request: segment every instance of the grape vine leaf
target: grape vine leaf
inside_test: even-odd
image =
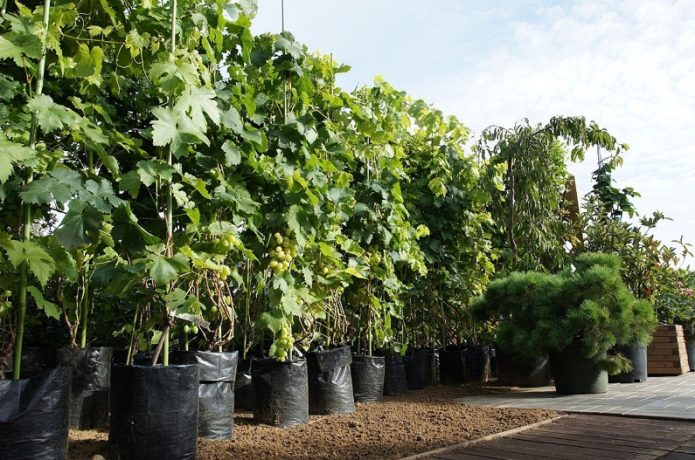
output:
[[[241,151],[232,141],[226,140],[222,146],[222,149],[225,154],[225,158],[227,166],[235,166],[241,164]]]
[[[24,161],[31,159],[35,156],[36,152],[32,149],[26,146],[9,141],[0,139],[0,161],[0,184],[4,183],[7,181],[14,171],[14,167]]]
[[[40,127],[45,132],[51,132],[55,130],[61,129],[66,125],[70,126],[77,122],[79,117],[75,112],[65,107],[54,102],[50,96],[44,94],[35,96],[28,101],[27,106],[31,111],[35,113]]]
[[[99,230],[101,226],[103,218],[101,213],[92,206],[80,200],[74,200],[70,202],[69,211],[64,217],[55,233],[56,238],[68,249],[73,249],[77,247],[92,242],[87,232],[95,232]]]
[[[4,246],[8,257],[14,268],[18,269],[23,263],[27,263],[29,270],[37,279],[42,286],[45,286],[48,281],[55,270],[55,263],[48,253],[42,247],[36,243],[31,241],[19,241],[13,240]]]
[[[177,117],[173,110],[168,108],[158,107],[151,111],[155,115],[156,119],[151,122],[153,129],[152,136],[154,145],[162,147],[167,145],[172,144],[176,147],[180,141],[180,139],[177,127]]]
[[[19,195],[25,203],[38,204],[49,204],[54,201],[60,203],[65,203],[69,201],[72,196],[71,189],[63,183],[59,182],[56,178],[46,175],[30,183]]]
[[[184,255],[179,253],[172,257],[163,257],[156,255],[152,255],[150,256],[153,261],[153,263],[150,269],[150,275],[156,284],[163,285],[173,280],[182,272],[183,272],[189,268],[188,260]]]
[[[47,317],[52,318],[56,320],[60,320],[60,310],[58,306],[54,303],[47,300],[43,295],[40,290],[33,286],[28,286],[27,291],[34,299],[37,307],[42,310]]]

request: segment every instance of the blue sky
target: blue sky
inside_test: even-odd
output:
[[[474,139],[489,124],[511,125],[525,116],[533,122],[544,122],[554,115],[583,115],[605,127],[621,141],[632,146],[617,177],[621,186],[632,186],[643,195],[636,204],[643,215],[657,209],[674,219],[658,228],[656,235],[666,242],[681,237],[695,244],[695,121],[695,0],[589,0],[567,1],[517,0],[500,1],[462,0],[285,0],[285,27],[312,50],[333,54],[335,60],[351,65],[352,70],[337,81],[344,89],[370,83],[375,75],[457,117],[473,130]],[[257,33],[281,30],[280,0],[259,0],[259,13],[252,30]],[[585,163],[571,166],[577,177],[581,194],[588,192],[596,155],[589,155]]]

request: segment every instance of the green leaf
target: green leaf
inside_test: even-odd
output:
[[[83,184],[82,181],[82,177],[80,173],[68,167],[62,165],[58,165],[54,170],[48,172],[49,175],[57,180],[61,184],[67,186],[67,188],[74,190],[78,190],[82,188]]]
[[[175,279],[182,273],[189,269],[188,260],[183,254],[177,254],[173,257],[169,258],[153,255],[151,257],[154,262],[150,269],[150,275],[156,284],[163,285]]]
[[[171,182],[173,175],[176,171],[174,168],[163,161],[159,160],[142,160],[137,163],[137,170],[141,183],[147,187],[149,187],[157,181],[161,181],[167,183]]]
[[[5,100],[11,100],[15,95],[19,87],[19,83],[3,75],[0,75],[0,99]]]
[[[121,205],[124,201],[116,196],[109,181],[102,179],[98,181],[92,180],[91,179],[86,181],[84,191],[80,193],[80,197],[93,206],[102,213],[107,213],[111,211],[111,209]]]
[[[140,179],[140,175],[138,171],[130,171],[127,173],[122,175],[119,184],[119,188],[121,191],[129,193],[133,198],[137,198],[141,182]]]
[[[103,56],[103,50],[97,45],[90,50],[85,43],[80,44],[75,58],[76,64],[75,70],[76,76],[84,78],[95,76],[97,77],[94,79],[87,79],[91,82],[98,84],[100,81]]]
[[[87,232],[97,232],[101,227],[103,218],[101,213],[92,206],[79,200],[74,200],[70,202],[69,211],[64,217],[59,227],[55,232],[56,238],[68,249],[73,249],[82,245],[91,243],[92,239]]]
[[[222,145],[222,149],[225,154],[226,165],[231,166],[235,166],[241,164],[241,152],[238,146],[228,140]]]
[[[201,196],[207,199],[211,199],[211,196],[208,191],[206,187],[206,182],[202,179],[194,176],[190,174],[186,173],[183,178],[183,182],[195,188],[195,190],[199,192]]]
[[[28,101],[27,106],[31,112],[36,113],[38,123],[42,130],[46,133],[61,129],[66,126],[71,126],[75,124],[79,118],[77,114],[71,110],[61,105],[55,103],[51,97],[46,95],[37,95]]]
[[[42,48],[41,42],[35,35],[24,33],[15,33],[11,32],[0,37],[0,59],[13,59],[18,66],[23,67],[27,66],[26,58],[38,60],[41,56]]]
[[[15,166],[35,157],[36,153],[33,149],[4,139],[0,139],[0,185],[7,181],[14,171]]]
[[[175,111],[186,114],[188,118],[192,121],[193,126],[204,133],[207,128],[206,114],[214,124],[219,124],[220,120],[220,113],[215,99],[216,95],[215,91],[209,88],[193,87],[189,87],[187,91],[179,98],[174,108]]]
[[[40,290],[33,286],[27,286],[27,292],[33,297],[38,308],[42,310],[47,317],[52,318],[56,320],[60,320],[60,311],[59,307],[55,304],[47,300],[43,295]]]
[[[146,245],[152,245],[160,242],[160,239],[153,235],[140,225],[137,218],[132,211],[130,207],[130,202],[120,206],[113,211],[112,216],[113,225],[112,234],[113,238],[123,242],[124,246],[133,250],[141,249]]]
[[[244,131],[244,126],[240,115],[237,109],[231,106],[227,111],[223,112],[221,116],[221,121],[222,125],[229,129],[234,133],[238,135],[242,135]]]
[[[48,281],[55,270],[55,263],[48,253],[41,246],[34,242],[30,241],[18,241],[12,240],[5,247],[8,258],[15,269],[18,269],[23,263],[27,263],[30,272],[35,276],[42,286],[45,286]]]
[[[172,109],[167,108],[157,107],[151,111],[155,115],[156,119],[151,122],[153,129],[152,135],[153,139],[153,144],[156,146],[165,146],[171,144],[178,145],[180,139],[177,127],[177,116]]]
[[[54,201],[60,203],[66,203],[71,199],[72,195],[71,189],[53,177],[47,175],[31,182],[24,190],[20,192],[20,196],[25,203],[38,204],[49,204]]]
[[[265,312],[261,315],[261,319],[262,323],[266,325],[270,331],[275,334],[279,333],[282,329],[284,324],[287,322],[281,312],[277,311],[272,312]]]

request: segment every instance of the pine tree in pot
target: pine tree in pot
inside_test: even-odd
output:
[[[599,393],[607,391],[608,373],[614,374],[630,369],[630,361],[619,355],[607,356],[607,351],[614,346],[633,343],[637,338],[650,333],[655,326],[653,311],[644,309],[626,287],[620,277],[620,259],[614,256],[602,254],[584,254],[574,260],[576,271],[550,275],[532,272],[511,274],[492,283],[478,307],[483,311],[497,312],[501,319],[496,339],[503,347],[528,356],[537,356],[548,352],[557,392],[563,394],[586,393]]]

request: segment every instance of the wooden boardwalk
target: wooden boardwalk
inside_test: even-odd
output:
[[[511,459],[541,459],[550,458],[573,459],[651,459],[662,458],[672,460],[695,460],[695,422],[662,420],[611,416],[573,414],[566,416],[528,430],[518,431],[495,439],[473,442],[418,457],[433,460]]]

